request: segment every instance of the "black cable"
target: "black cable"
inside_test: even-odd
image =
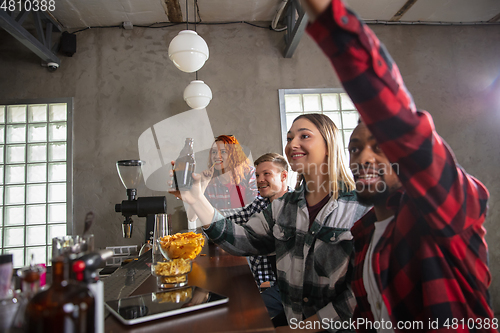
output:
[[[183,22],[176,22],[178,23],[172,22],[157,22],[150,25],[134,25],[134,27],[149,28],[156,29],[165,28],[178,25],[183,24]],[[157,24],[165,24],[161,26],[153,26]]]
[[[118,28],[123,27],[120,25],[117,25],[113,26],[103,26],[89,27],[83,28],[83,29],[72,32],[73,34],[83,31],[91,29],[95,29],[112,28]]]
[[[194,0],[194,4],[193,2],[194,7],[193,9],[194,13],[194,17],[195,25],[194,23],[195,28],[195,32],[197,31],[196,28],[197,27],[196,22],[197,21],[196,16],[196,9],[198,5],[197,2],[197,0]],[[198,71],[196,71],[195,74],[195,80],[198,80]]]
[[[217,25],[240,24],[245,24],[259,28],[266,29],[276,32],[281,32],[272,29],[270,25],[268,26],[263,26],[257,25],[247,21],[218,22],[202,22],[200,17],[200,21],[196,22],[190,22],[186,21],[186,24],[194,24],[196,29],[196,24],[207,25]],[[169,22],[156,22],[149,25],[134,25],[133,27],[147,28],[156,29],[167,28],[181,24],[184,22],[177,23]],[[116,25],[112,26],[96,26],[83,28],[78,30],[71,33],[78,33],[86,30],[95,29],[118,28],[122,28],[122,25]],[[165,24],[161,26],[154,26],[158,24]]]
[[[186,30],[189,30],[189,25],[188,21],[189,23],[188,12],[188,0],[186,0],[186,23],[187,27],[186,25]]]
[[[267,29],[274,31],[275,31],[277,30],[273,30],[271,27],[271,25],[267,27],[261,26],[254,24],[251,23],[246,21],[241,22],[247,24],[248,24],[248,25],[260,28]]]

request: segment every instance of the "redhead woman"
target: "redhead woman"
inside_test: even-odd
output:
[[[238,141],[234,136],[224,135],[220,135],[215,140],[210,150],[209,155],[208,170],[212,170],[210,181],[205,191],[205,195],[210,203],[217,209],[241,208],[253,201],[258,194],[255,175],[255,168],[251,164]]]

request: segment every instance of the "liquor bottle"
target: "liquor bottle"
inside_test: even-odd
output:
[[[191,138],[186,138],[185,144],[174,164],[173,175],[174,180],[173,183],[176,191],[183,190],[189,190],[193,183],[192,173],[195,171],[196,160],[195,162],[193,146],[194,140]]]
[[[11,331],[15,332],[14,330],[20,331],[24,328],[25,312],[27,306],[29,302],[41,289],[41,276],[46,273],[46,268],[41,265],[35,265],[34,256],[32,253],[29,266],[23,267],[17,270],[17,274],[21,281],[21,293],[16,294],[18,309],[13,322]]]
[[[99,250],[101,251],[87,253],[73,261],[73,270],[76,280],[84,282],[94,295],[95,305],[95,325],[94,323],[95,333],[104,333],[104,287],[103,283],[99,278],[97,270],[105,261],[113,256],[113,251],[109,250]]]
[[[52,270],[53,278],[52,285],[47,289],[35,295],[29,302],[26,308],[25,315],[25,332],[95,332],[94,322],[95,312],[95,302],[93,294],[84,283],[74,281],[69,279],[70,261],[68,255],[59,256],[52,260]]]

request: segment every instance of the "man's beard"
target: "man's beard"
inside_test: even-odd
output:
[[[369,193],[365,196],[357,191],[358,198],[358,202],[366,206],[375,206],[386,205],[387,200],[390,195],[393,192],[388,188],[390,187],[386,186],[384,191],[381,192]]]

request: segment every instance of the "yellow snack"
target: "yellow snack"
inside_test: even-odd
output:
[[[162,262],[158,262],[154,267],[154,271],[155,275],[160,276],[169,276],[169,277],[173,276],[184,275],[190,272],[192,267],[190,259],[173,259],[173,260]]]
[[[162,262],[158,262],[154,267],[154,274],[160,278],[163,284],[176,284],[188,281],[187,280],[187,274],[191,271],[192,267],[191,260],[189,259],[173,259],[173,260]]]
[[[187,275],[183,275],[181,276],[165,277],[161,277],[161,283],[164,284],[178,284],[182,283],[187,282]]]
[[[191,299],[192,297],[192,289],[190,286],[189,288],[185,288],[180,290],[170,291],[172,292],[161,293],[157,294],[157,297],[158,303],[178,303],[185,302]]]
[[[173,235],[169,235],[165,236],[160,239],[160,245],[162,248],[168,255],[170,259],[195,259],[200,253],[205,242],[205,237],[201,234],[197,234],[193,232],[189,232],[187,233],[177,233]]]

